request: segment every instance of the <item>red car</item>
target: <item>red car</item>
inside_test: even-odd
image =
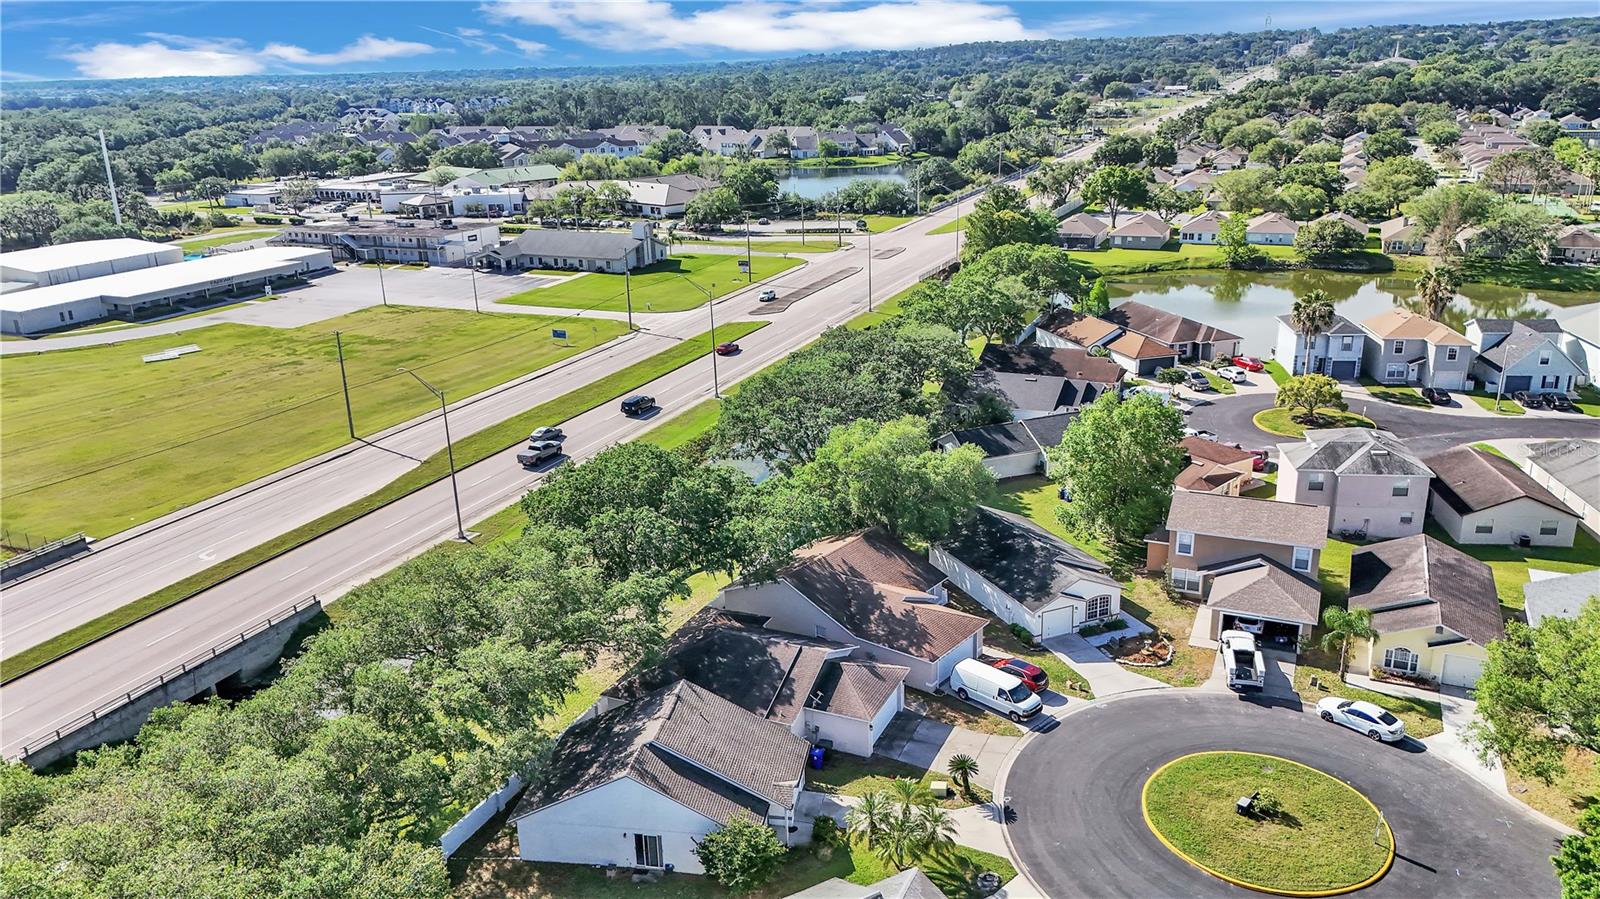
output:
[[[1268,453],[1264,450],[1245,450],[1252,455],[1253,459],[1252,466],[1254,471],[1260,472],[1268,469]]]
[[[988,663],[993,667],[1017,677],[1034,693],[1040,693],[1049,688],[1049,678],[1047,673],[1039,667],[1019,659],[1011,658],[1002,658]]]
[[[1262,372],[1264,369],[1264,364],[1259,358],[1251,356],[1235,356],[1232,360],[1233,364],[1250,372]]]
[[[740,346],[735,342],[724,342],[715,347],[716,354],[726,356],[735,354],[740,351]]]

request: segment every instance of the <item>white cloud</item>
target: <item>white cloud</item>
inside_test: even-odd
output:
[[[535,56],[543,53],[549,49],[549,45],[536,41],[507,35],[503,37],[526,56]]]
[[[880,0],[862,5],[841,5],[743,0],[682,10],[665,0],[620,0],[611,3],[586,0],[495,0],[480,8],[493,19],[552,28],[567,38],[598,46],[616,46],[631,49],[726,49],[753,53],[863,49],[893,49],[995,40],[1013,40],[1037,37],[1009,7],[967,0]]]
[[[255,50],[236,38],[211,39],[150,32],[145,42],[136,44],[110,40],[89,46],[76,46],[59,56],[74,64],[82,77],[110,79],[184,76],[214,76],[247,75],[299,67],[329,67],[438,52],[438,48],[422,43],[366,35],[334,52],[316,53],[294,45],[274,43]]]
[[[422,24],[421,29],[443,36],[486,54],[504,53],[504,49],[487,38],[484,31],[474,28],[457,28],[452,31],[447,31],[427,26]]]

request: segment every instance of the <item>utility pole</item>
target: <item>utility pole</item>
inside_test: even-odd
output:
[[[430,392],[438,398],[441,404],[441,412],[445,432],[447,453],[456,519],[458,527],[458,539],[464,542],[468,541],[462,518],[453,454],[453,448],[448,423],[448,412],[445,393],[432,385],[409,368],[401,367],[397,371],[408,373]]]
[[[747,281],[753,283],[753,263],[751,241],[751,234],[749,214],[747,211],[744,215],[744,227],[746,239],[746,257]]]
[[[838,242],[837,246],[842,248],[842,210],[836,208],[836,231]]]
[[[872,271],[873,250],[872,249],[872,232],[870,228],[867,231],[867,248],[868,252],[867,263],[867,280],[868,290],[867,299],[869,312],[873,310],[873,294]]]
[[[802,246],[806,244],[805,210],[803,200],[799,205],[800,211],[801,233],[801,240]]]
[[[99,129],[99,140],[102,153],[102,158],[106,174],[110,199],[113,206],[115,224],[121,228],[123,222],[120,210],[120,206],[115,186],[103,129]]]
[[[631,300],[631,270],[625,267],[624,273],[625,279],[625,292],[627,313],[628,327],[630,332],[635,330],[633,318],[633,310]]]
[[[336,330],[334,334],[336,341],[336,347],[343,391],[344,402],[347,414],[347,424],[349,435],[352,440],[356,437],[353,424],[353,414],[350,397],[345,362],[342,350],[342,340],[340,331]]]
[[[481,314],[481,309],[479,305],[479,297],[478,290],[476,286],[476,271],[478,256],[472,256],[468,259],[473,295],[475,312]]]
[[[685,276],[680,274],[676,275],[693,286],[707,297],[707,306],[710,319],[710,338],[712,349],[713,396],[720,399],[720,392],[717,356],[715,349],[717,345],[715,332],[714,297],[715,284],[713,281],[710,292]]]

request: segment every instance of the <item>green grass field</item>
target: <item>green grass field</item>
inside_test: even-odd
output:
[[[779,239],[752,240],[749,245],[753,254],[814,253],[826,253],[840,249],[836,235],[808,235],[804,243],[798,237]],[[746,242],[736,239],[686,240],[680,237],[675,242],[678,248],[689,251],[705,246],[734,248],[742,250],[746,247]],[[845,241],[844,248],[852,247],[852,243]]]
[[[178,244],[185,253],[197,253],[209,248],[247,241],[276,234],[276,230],[250,230],[210,235],[190,240],[180,241]]]
[[[913,220],[917,216],[870,214],[861,217],[868,223],[868,231],[875,234],[883,232]]]
[[[1167,270],[1210,269],[1226,267],[1220,247],[1214,245],[1169,243],[1166,248],[1155,250],[1112,248],[1089,251],[1070,251],[1070,257],[1091,266],[1104,275],[1127,274]],[[1275,261],[1291,261],[1294,255],[1293,247],[1260,246],[1266,256]]]
[[[1256,427],[1273,434],[1298,438],[1303,437],[1307,426],[1293,420],[1296,410],[1280,407],[1273,407],[1257,413],[1253,420]],[[1355,413],[1341,412],[1330,409],[1320,409],[1318,415],[1321,421],[1316,424],[1316,428],[1375,427],[1375,423],[1370,419]]]
[[[8,358],[0,375],[0,431],[6,447],[4,523],[9,529],[52,538],[81,529],[102,538],[344,444],[349,439],[332,331],[342,331],[357,434],[370,434],[433,408],[434,399],[395,367],[409,366],[458,399],[544,366],[623,333],[623,323],[598,320],[572,331],[571,347],[555,345],[548,337],[551,317],[475,314],[461,311],[393,307],[368,309],[291,331],[232,323],[113,345]],[[173,361],[145,364],[140,356],[187,343],[199,344],[203,351]]]
[[[643,269],[631,276],[632,305],[635,312],[671,312],[692,309],[706,303],[706,295],[695,285],[720,297],[799,265],[801,260],[770,256],[757,256],[752,260],[753,270],[749,279],[740,273],[738,264],[745,257],[729,254],[705,254],[683,253]],[[588,273],[552,286],[532,289],[502,299],[496,302],[532,306],[620,311],[627,308],[624,275]]]
[[[946,234],[964,230],[967,216],[964,213],[955,219],[930,230],[927,234]]]

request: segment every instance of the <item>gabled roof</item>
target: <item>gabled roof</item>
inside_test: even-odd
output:
[[[1128,332],[1106,345],[1109,351],[1136,360],[1170,357],[1175,359],[1178,352],[1168,345],[1141,334]]]
[[[737,816],[764,822],[769,806],[792,807],[793,785],[803,778],[807,744],[779,723],[762,720],[688,681],[679,681],[652,694],[571,727],[555,744],[550,762],[512,812],[512,821],[621,778],[629,778],[721,824]]]
[[[1280,213],[1274,212],[1266,212],[1251,219],[1247,224],[1247,231],[1261,233],[1279,233],[1296,234],[1301,224]]]
[[[1067,236],[1084,236],[1097,237],[1110,229],[1107,223],[1096,217],[1082,213],[1078,213],[1067,217],[1060,222],[1057,229],[1058,233]]]
[[[1559,334],[1563,331],[1561,323],[1551,319],[1516,319],[1494,318],[1474,318],[1467,323],[1475,326],[1484,334],[1508,334],[1519,324],[1526,328],[1544,333]]]
[[[1210,492],[1226,487],[1236,481],[1247,480],[1250,476],[1243,473],[1203,459],[1192,459],[1174,479],[1174,486],[1179,490],[1187,491]]]
[[[1558,246],[1569,249],[1582,248],[1600,248],[1600,234],[1581,225],[1571,225],[1558,232],[1555,242]]]
[[[1140,213],[1130,217],[1112,231],[1112,235],[1138,237],[1157,237],[1165,239],[1170,236],[1170,226],[1158,216],[1151,213]]]
[[[1443,626],[1480,645],[1503,636],[1504,628],[1493,573],[1489,566],[1430,536],[1420,534],[1361,547],[1352,557],[1348,606],[1372,610],[1374,628],[1383,633],[1419,628]]]
[[[1278,545],[1320,548],[1326,544],[1330,511],[1328,507],[1246,497],[1236,497],[1216,494],[1180,492],[1173,494],[1166,523],[1169,529],[1233,539]]]
[[[858,720],[871,721],[877,716],[909,674],[910,669],[903,666],[890,665],[859,661],[835,660],[827,663],[809,696],[805,707]]]
[[[1055,316],[1045,324],[1046,329],[1086,347],[1094,346],[1119,331],[1120,326],[1098,317],[1067,312]]]
[[[1366,234],[1368,230],[1367,223],[1347,213],[1336,211],[1331,211],[1313,220],[1315,222],[1330,221],[1343,224],[1362,235]]]
[[[1242,339],[1237,335],[1210,325],[1133,301],[1128,301],[1117,306],[1104,316],[1105,320],[1169,345],[1193,342],[1212,342]]]
[[[1120,366],[1105,357],[1090,355],[1086,350],[1078,348],[1033,346],[1010,347],[989,343],[983,350],[978,363],[980,369],[1019,374],[1052,376],[1092,382],[1110,384],[1120,381],[1124,374]]]
[[[1298,470],[1331,471],[1341,475],[1366,475],[1408,477],[1431,476],[1432,472],[1424,462],[1408,448],[1404,441],[1387,431],[1363,428],[1308,429],[1303,442],[1283,445],[1279,450]]]
[[[1471,341],[1443,324],[1404,309],[1395,308],[1372,317],[1362,322],[1363,327],[1376,336],[1383,339],[1416,339],[1439,345],[1472,346]]]
[[[882,530],[873,528],[862,532],[820,540],[795,552],[796,561],[778,573],[780,578],[859,639],[924,660],[936,661],[983,629],[986,620],[932,602],[929,591],[943,583],[946,576],[925,559]]]
[[[1415,235],[1416,225],[1407,216],[1400,216],[1380,223],[1379,228],[1380,239],[1386,241],[1398,239],[1403,240],[1412,239]]]
[[[1076,585],[1085,584],[1090,589],[1120,589],[1120,584],[1109,575],[1107,566],[1083,550],[1047,531],[1025,518],[1005,511],[980,506],[976,514],[939,544],[943,550],[1005,592],[1014,600],[1033,611],[1047,606]]]
[[[1531,624],[1545,617],[1576,618],[1584,605],[1593,598],[1600,595],[1600,571],[1591,570],[1554,577],[1532,580],[1523,585],[1524,608]]]
[[[1073,410],[1023,420],[999,423],[951,432],[941,436],[934,442],[948,450],[963,445],[978,446],[988,458],[1020,454],[1027,452],[1038,452],[1059,445],[1066,429],[1079,413]]]
[[[1600,508],[1600,444],[1592,440],[1558,440],[1533,444],[1528,448],[1530,461],[1593,508]]]
[[[1467,446],[1460,446],[1429,457],[1424,461],[1436,472],[1432,490],[1460,515],[1475,513],[1523,498],[1531,499],[1563,514],[1574,515],[1560,500],[1507,459]]]
[[[1206,605],[1252,616],[1310,625],[1317,623],[1321,599],[1321,588],[1315,581],[1297,574],[1273,560],[1261,555],[1257,555],[1220,565],[1209,566],[1206,571],[1212,574],[1207,586]],[[1211,496],[1215,494],[1182,494],[1192,496]]]
[[[1242,449],[1199,437],[1186,437],[1179,441],[1180,446],[1192,459],[1199,459],[1222,465],[1229,465],[1253,459],[1254,455]]]
[[[1329,329],[1323,333],[1330,335],[1356,335],[1365,338],[1366,332],[1360,327],[1342,316],[1335,314]],[[1279,321],[1293,329],[1292,316],[1288,314],[1284,314],[1277,317]]]
[[[621,259],[640,245],[640,240],[630,234],[622,232],[530,229],[489,252],[502,256],[525,255],[551,257],[587,258],[609,260]]]
[[[1555,354],[1566,357],[1554,336],[1562,333],[1559,323],[1544,319],[1540,326],[1534,326],[1522,321],[1511,321],[1508,333],[1502,340],[1479,353],[1478,358],[1496,371],[1502,371],[1547,346]]]
[[[1180,225],[1180,232],[1187,233],[1216,233],[1227,219],[1228,215],[1219,211],[1212,210],[1196,214]]]

